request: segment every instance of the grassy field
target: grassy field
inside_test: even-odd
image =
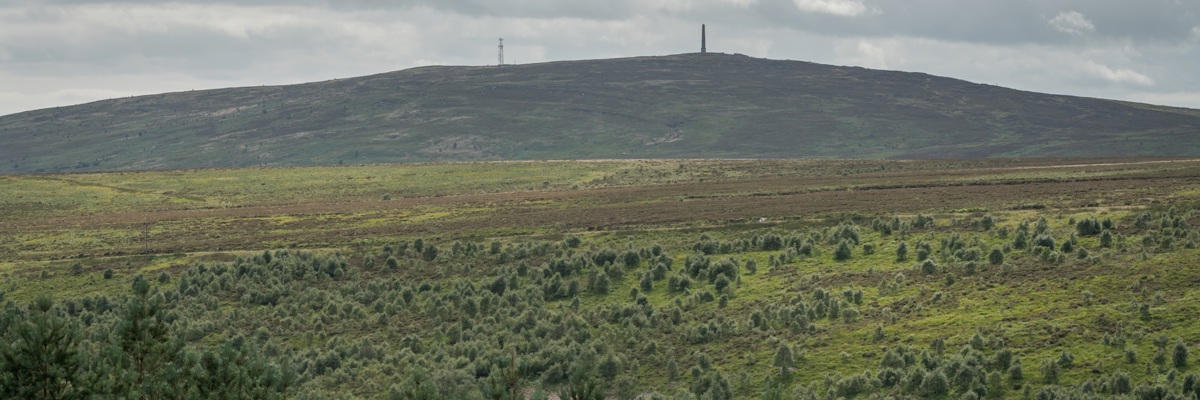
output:
[[[1175,365],[1175,343],[1192,350],[1200,342],[1198,237],[1200,194],[1200,161],[1149,159],[923,160],[919,161],[665,160],[419,164],[0,176],[0,274],[7,283],[2,299],[20,306],[47,292],[66,303],[102,298],[123,299],[134,275],[154,276],[183,322],[172,330],[196,347],[247,339],[276,362],[297,368],[294,397],[415,397],[426,384],[442,397],[484,397],[497,377],[514,374],[520,387],[562,392],[581,385],[572,376],[593,376],[608,395],[623,398],[644,394],[753,397],[777,391],[783,398],[996,396],[1147,393],[1157,390],[1189,396],[1196,362]],[[1022,378],[998,361],[1004,351],[1020,361]],[[782,346],[794,354],[784,375],[776,363]],[[902,365],[887,364],[888,355],[911,353]],[[1093,217],[1107,234],[1079,227]],[[1130,379],[1131,391],[1114,388],[1122,373]],[[947,389],[935,386],[935,373],[947,376]],[[922,243],[934,267],[922,266]],[[908,253],[898,260],[897,249],[903,241]],[[1044,235],[1053,245],[1035,246]],[[840,245],[850,254],[838,261]],[[889,370],[901,378],[888,384]]]

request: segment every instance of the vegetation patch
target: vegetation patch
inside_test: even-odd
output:
[[[606,398],[869,398],[876,397],[1063,398],[1122,396],[1188,398],[1198,391],[1195,354],[1200,332],[1196,312],[1200,225],[1195,199],[1178,194],[1200,187],[1198,167],[1126,165],[1118,180],[1108,170],[1070,171],[1097,179],[1011,183],[940,185],[976,173],[995,176],[1010,166],[986,165],[981,171],[911,162],[890,173],[851,162],[764,162],[779,168],[761,168],[760,160],[603,163],[603,183],[560,182],[526,187],[544,176],[507,183],[471,166],[395,166],[418,176],[449,170],[463,187],[486,186],[485,193],[448,186],[443,193],[395,185],[388,200],[367,189],[356,202],[351,187],[289,184],[273,169],[222,172],[278,185],[291,198],[240,194],[227,185],[197,183],[184,172],[67,175],[72,180],[98,179],[140,191],[116,191],[112,201],[62,200],[54,217],[33,208],[5,208],[0,296],[0,390],[5,398],[119,397],[135,391],[153,397],[215,396],[269,398]],[[189,196],[223,200],[221,209],[130,201],[169,185],[189,188]],[[5,204],[19,204],[18,195],[69,199],[70,186],[0,194]],[[296,181],[337,173],[339,169],[293,169]],[[491,168],[556,169],[557,164],[494,164]],[[846,191],[812,188],[877,186],[886,181],[901,187]],[[221,171],[194,171],[207,182],[220,182]],[[1013,210],[1012,204],[1045,203],[1046,208]],[[14,176],[1,184],[26,185],[31,177]],[[688,194],[719,194],[681,201]]]

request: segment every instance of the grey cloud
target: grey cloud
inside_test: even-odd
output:
[[[1134,1],[1056,0],[1017,0],[964,2],[960,0],[862,0],[867,7],[875,11],[852,17],[802,11],[793,0],[758,0],[746,8],[721,1],[693,1],[680,12],[652,1],[626,0],[592,1],[531,0],[405,0],[401,1],[359,0],[330,1],[324,0],[228,0],[206,1],[190,0],[195,4],[222,4],[240,6],[283,6],[341,10],[402,11],[417,8],[427,8],[465,16],[515,18],[573,18],[589,20],[618,20],[647,15],[658,15],[725,23],[740,27],[761,26],[764,22],[773,26],[822,34],[883,36],[900,35],[984,43],[1063,43],[1060,32],[1046,22],[1061,13],[1075,11],[1087,16],[1096,25],[1095,34],[1136,40],[1173,41],[1188,40],[1200,19],[1200,2],[1164,0]],[[98,0],[51,0],[40,4],[76,5],[83,4],[160,4],[151,0],[102,1]]]
[[[697,51],[698,24],[709,24],[709,50],[765,57],[921,71],[1030,90],[1124,98],[1200,99],[1200,79],[1192,72],[1200,45],[1200,2],[1156,0],[1133,2],[1082,0],[861,0],[868,11],[846,15],[800,9],[793,0],[760,0],[740,6],[730,1],[634,0],[592,1],[530,0],[477,0],[337,1],[309,0],[179,1],[166,6],[157,1],[13,0],[0,5],[0,75],[6,79],[0,114],[32,107],[13,99],[17,90],[33,99],[42,91],[63,90],[102,93],[128,90],[112,77],[119,74],[182,75],[186,83],[218,88],[231,82],[273,84],[299,82],[367,74],[431,64],[494,64],[496,37],[506,37],[508,61],[525,62],[667,54]],[[96,8],[157,10],[172,7],[191,7],[209,11],[208,20],[135,20],[111,24],[78,18]],[[277,24],[241,31],[219,14],[267,19],[274,14],[287,17]],[[24,86],[20,77],[86,77],[87,87],[45,88],[46,80]],[[1092,26],[1068,35],[1051,23],[1057,16],[1075,11]],[[150,84],[135,90],[154,93]]]

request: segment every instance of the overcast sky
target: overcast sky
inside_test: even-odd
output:
[[[698,52],[700,23],[708,24],[708,51],[884,69],[922,72],[1033,91],[1099,97],[1200,108],[1200,0],[469,0],[291,0],[199,1],[0,0],[0,114],[127,96],[196,89],[296,83],[351,77],[428,65],[495,65],[497,38],[504,37],[506,62],[521,63]]]

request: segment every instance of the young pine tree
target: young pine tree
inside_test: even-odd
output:
[[[773,366],[780,368],[779,376],[781,380],[785,381],[789,379],[791,375],[791,369],[795,363],[793,352],[791,346],[786,343],[781,343],[775,355]]]
[[[87,398],[89,385],[84,382],[83,360],[79,348],[81,334],[78,326],[52,312],[53,302],[49,297],[40,296],[31,304],[27,316],[18,316],[13,312],[0,318],[0,341],[0,397],[14,399],[80,399]]]
[[[128,299],[120,319],[117,323],[112,343],[104,350],[105,360],[110,364],[108,368],[114,380],[113,391],[117,394],[139,393],[147,397],[171,397],[180,395],[174,385],[182,382],[178,379],[168,381],[165,377],[172,374],[181,374],[176,369],[180,367],[180,357],[183,346],[182,340],[171,332],[168,313],[165,308],[163,295],[153,290],[148,280],[143,275],[137,275],[132,282],[133,295]]]

